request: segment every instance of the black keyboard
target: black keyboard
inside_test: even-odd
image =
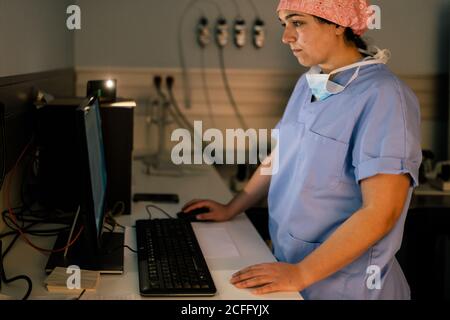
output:
[[[140,294],[144,296],[212,296],[217,292],[207,265],[190,222],[180,219],[156,219],[152,220],[136,220],[136,230],[138,253],[138,262]]]

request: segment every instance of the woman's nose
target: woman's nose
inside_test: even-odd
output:
[[[290,26],[286,26],[283,33],[282,38],[282,42],[285,44],[289,44],[296,41],[297,39],[296,32],[295,34],[295,29]]]

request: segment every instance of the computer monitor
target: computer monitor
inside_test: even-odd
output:
[[[78,265],[81,269],[96,270],[106,273],[123,273],[123,252],[124,242],[123,233],[103,232],[103,226],[105,214],[105,206],[107,178],[101,126],[100,108],[98,97],[88,97],[75,112],[75,118],[78,146],[74,146],[79,152],[77,171],[80,175],[82,189],[80,193],[79,205],[79,214],[75,216],[73,228],[74,232],[61,234],[58,238],[55,245],[56,249],[64,248],[77,234],[83,228],[80,238],[70,247],[64,256],[65,251],[54,252],[49,259],[46,269],[48,273],[56,266]]]
[[[86,221],[85,228],[92,228],[90,231],[93,242],[96,241],[96,247],[101,248],[101,236],[103,231],[104,211],[107,180],[106,168],[101,127],[101,123],[98,100],[97,98],[90,98],[86,103],[76,110],[78,139],[80,143],[80,157],[81,176],[84,188],[81,199],[81,210],[85,212],[90,211],[94,213],[85,215]]]

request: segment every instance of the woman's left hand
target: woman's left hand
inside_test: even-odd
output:
[[[298,265],[276,262],[278,263],[267,263],[255,265],[245,268],[233,274],[230,282],[238,288],[254,288],[251,293],[258,294],[263,294],[281,291],[295,291],[297,292],[303,290],[301,275]]]

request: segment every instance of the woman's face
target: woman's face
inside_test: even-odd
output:
[[[279,10],[279,18],[284,28],[282,42],[290,46],[291,49],[301,65],[308,67],[316,65],[322,65],[326,64],[333,53],[333,48],[337,47],[340,40],[338,35],[342,34],[343,30],[335,25],[319,22],[314,16],[295,11],[283,10]]]

